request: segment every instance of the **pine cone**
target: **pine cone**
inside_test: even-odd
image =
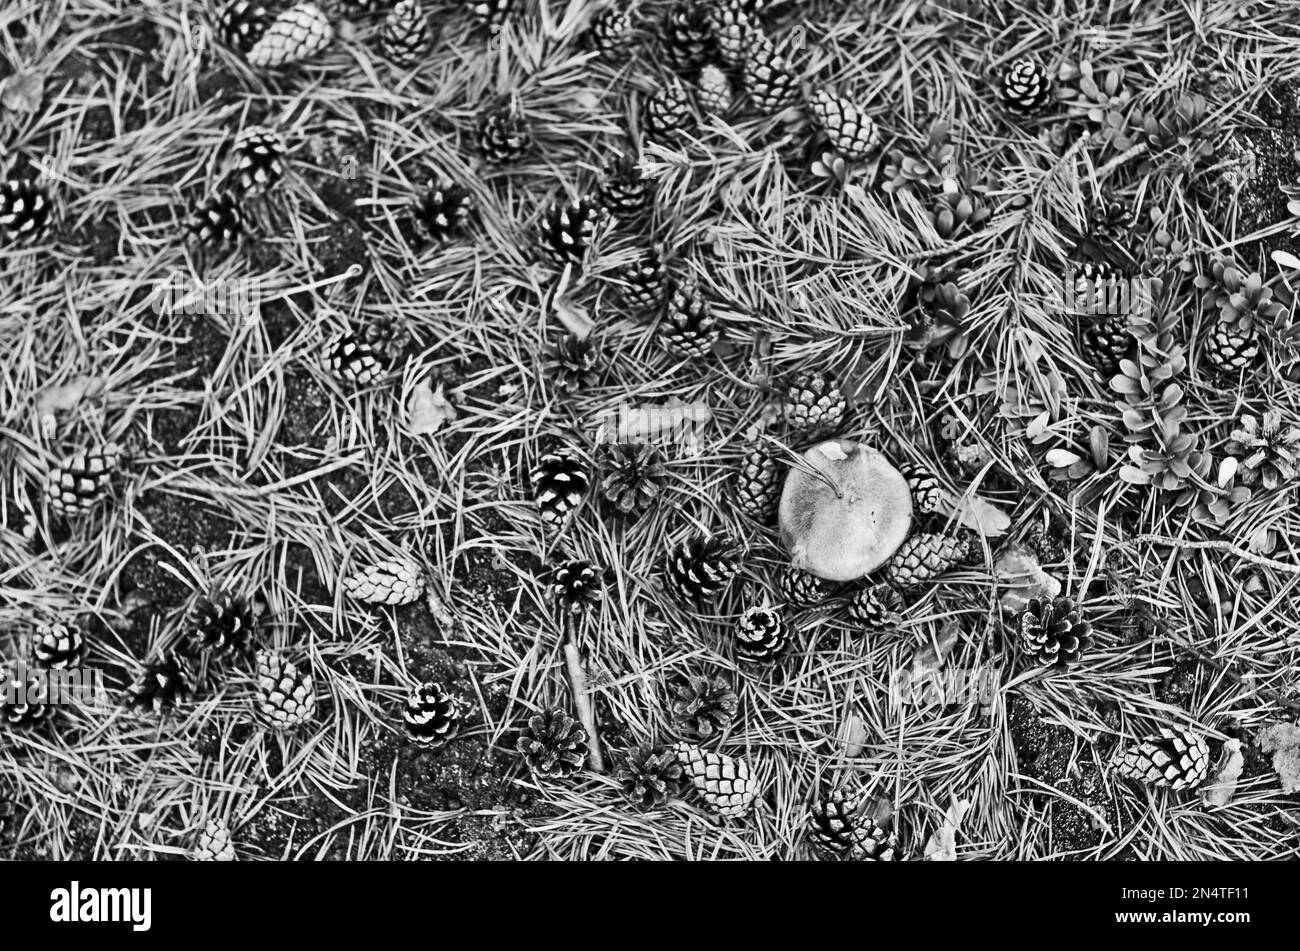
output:
[[[474,204],[473,196],[465,187],[449,182],[430,182],[427,188],[411,205],[412,217],[435,246],[440,244],[463,230]]]
[[[530,478],[534,498],[543,522],[553,528],[559,528],[574,510],[582,503],[590,484],[590,477],[585,464],[574,450],[560,449],[542,455],[532,471]]]
[[[468,0],[467,5],[474,16],[480,23],[490,29],[502,25],[508,17],[514,4],[514,0]]]
[[[313,679],[309,671],[299,671],[297,665],[284,660],[269,650],[259,650],[255,656],[257,688],[256,710],[262,720],[274,730],[287,730],[300,726],[313,718],[317,707]]]
[[[791,567],[785,567],[778,579],[778,588],[784,601],[794,607],[809,607],[821,602],[830,595],[831,585],[823,579],[804,571]]]
[[[224,44],[244,54],[248,54],[271,26],[272,18],[264,6],[256,0],[235,0],[224,8],[217,21],[216,30]]]
[[[1074,276],[1074,296],[1072,309],[1076,318],[1077,338],[1081,355],[1106,380],[1120,372],[1120,361],[1131,357],[1136,342],[1129,329],[1128,313],[1113,312],[1109,302],[1113,299],[1115,282],[1124,279],[1118,269],[1106,262],[1084,261]]]
[[[916,512],[923,514],[935,512],[940,508],[943,498],[943,489],[936,475],[924,466],[914,463],[903,463],[898,468],[906,481],[912,494],[913,507]]]
[[[960,563],[970,554],[970,544],[967,535],[949,535],[933,533],[919,533],[911,536],[904,542],[885,566],[885,573],[889,582],[896,587],[907,587],[927,582]]]
[[[459,704],[445,689],[442,685],[434,682],[424,682],[415,687],[407,697],[403,717],[407,735],[416,744],[434,750],[439,749],[455,738],[459,729],[461,717]]]
[[[881,583],[863,586],[855,592],[847,607],[847,613],[852,620],[861,626],[865,630],[853,632],[858,637],[864,633],[891,629],[901,623],[902,598],[898,591],[890,585]]]
[[[279,14],[248,52],[246,57],[250,65],[261,68],[272,68],[300,61],[318,53],[330,44],[334,35],[333,28],[324,12],[312,2],[301,2]]]
[[[847,409],[847,401],[833,376],[817,371],[806,371],[798,374],[793,378],[787,391],[785,414],[788,424],[804,438],[815,439],[835,434],[842,427]]]
[[[1077,604],[1071,598],[1059,597],[1052,600],[1033,598],[1029,602],[1016,619],[1016,637],[1021,653],[1032,658],[1039,664],[1064,668],[1076,663],[1092,644],[1091,625],[1082,618]]]
[[[187,237],[201,246],[214,248],[237,242],[243,231],[243,212],[238,198],[232,192],[222,192],[206,199],[192,217],[186,228]]]
[[[775,515],[783,487],[783,468],[767,450],[760,446],[754,446],[747,451],[735,476],[734,493],[737,506],[745,514],[759,522],[767,523]]]
[[[357,387],[369,386],[382,378],[384,370],[372,347],[350,332],[339,332],[326,341],[323,348],[326,365],[335,376]]]
[[[1129,749],[1116,761],[1115,768],[1121,775],[1158,787],[1168,787],[1176,791],[1195,788],[1208,776],[1210,765],[1209,749],[1201,737],[1186,730],[1161,727],[1158,735],[1148,736]]]
[[[762,112],[771,113],[779,112],[794,104],[799,94],[799,80],[785,58],[779,54],[772,41],[757,31],[751,31],[749,44],[744,55],[742,70],[744,84],[755,107]]]
[[[720,328],[709,304],[694,281],[686,281],[675,285],[666,303],[659,331],[660,338],[668,350],[684,358],[700,359],[708,355],[720,335]]]
[[[666,470],[661,452],[652,446],[639,443],[605,444],[597,447],[597,463],[602,473],[600,487],[601,494],[621,512],[627,514],[638,513],[648,510],[662,493],[666,480]]]
[[[825,89],[818,89],[808,103],[815,119],[826,133],[834,150],[850,161],[860,161],[867,158],[879,148],[881,136],[875,122],[852,102]]]
[[[87,513],[107,494],[111,479],[121,458],[117,445],[109,443],[97,450],[90,450],[67,457],[47,475],[45,486],[46,500],[52,512],[70,517]]]
[[[637,806],[648,809],[662,805],[671,796],[677,793],[684,774],[683,767],[671,751],[658,751],[651,745],[643,744],[629,750],[617,775],[625,796]]]
[[[275,131],[259,126],[242,129],[235,140],[233,168],[228,172],[224,183],[227,190],[237,195],[246,196],[256,195],[267,191],[283,179],[285,172],[284,156],[286,149],[284,141]]]
[[[1013,61],[1005,67],[1000,80],[1000,99],[1009,110],[1020,115],[1032,115],[1041,111],[1052,101],[1053,95],[1052,79],[1047,70],[1030,57],[1022,57]]]
[[[582,769],[587,753],[588,736],[585,729],[572,717],[560,709],[550,709],[529,719],[527,728],[518,739],[517,750],[523,757],[536,777],[540,779],[565,778]]]
[[[148,707],[156,714],[185,701],[193,691],[194,677],[188,661],[178,654],[168,654],[156,661],[146,664],[139,676],[126,688],[126,702],[129,707]]]
[[[669,144],[695,127],[696,119],[692,111],[687,93],[680,80],[675,77],[669,77],[644,101],[642,123],[648,138],[661,144]]]
[[[255,635],[258,623],[257,613],[248,599],[225,591],[216,591],[209,597],[200,597],[189,617],[193,642],[198,649],[211,651],[218,655],[244,652],[247,648],[251,638]]]
[[[841,791],[837,791],[811,807],[808,823],[810,836],[815,849],[824,855],[852,861],[893,861],[896,857],[895,840],[888,823],[882,824],[866,812],[868,804],[861,794],[851,796]]]
[[[39,624],[36,629],[33,651],[37,666],[49,670],[75,669],[81,666],[87,649],[86,641],[79,627],[75,624],[54,623],[50,625]]]
[[[543,254],[559,266],[569,263],[579,266],[583,264],[600,218],[600,210],[596,203],[586,198],[581,198],[573,202],[553,204],[542,217],[538,231],[540,248]]]
[[[731,108],[734,96],[730,81],[725,72],[717,66],[710,64],[701,69],[696,87],[698,100],[701,106],[706,112],[720,116],[725,115]]]
[[[552,352],[552,358],[547,367],[547,376],[556,392],[567,395],[598,385],[600,378],[599,351],[592,336],[582,337],[571,333],[559,338]]]
[[[389,59],[403,66],[412,66],[428,54],[432,45],[432,40],[429,17],[419,0],[397,0],[385,19],[381,29],[379,42],[381,50]]]
[[[47,189],[36,180],[24,178],[0,182],[0,236],[10,242],[29,242],[39,239],[49,225],[52,209]]]
[[[635,36],[631,14],[628,10],[610,7],[596,14],[591,20],[586,36],[588,46],[607,62],[619,62],[630,54],[635,43]]]
[[[508,98],[494,103],[480,114],[477,127],[478,146],[488,163],[502,164],[519,160],[533,145],[532,134],[516,103]]]
[[[1088,235],[1096,241],[1113,244],[1122,247],[1127,245],[1135,222],[1132,208],[1128,203],[1115,199],[1113,195],[1105,194],[1089,208],[1088,223]]]
[[[702,66],[711,57],[713,50],[713,39],[708,9],[704,3],[693,0],[676,0],[666,11],[660,23],[660,39],[664,54],[669,64],[678,71],[690,71]]]
[[[658,310],[664,304],[664,278],[662,265],[658,253],[652,249],[646,249],[632,262],[615,273],[615,277],[622,283],[621,297],[624,304],[634,311],[646,312]]]
[[[728,537],[696,534],[671,551],[665,565],[665,579],[667,587],[681,600],[697,602],[713,598],[724,589],[739,570],[738,552]]]
[[[236,860],[236,853],[232,841],[231,832],[226,822],[221,819],[210,819],[198,834],[192,853],[193,861],[213,861],[224,862]]]
[[[704,676],[680,676],[669,684],[670,704],[675,728],[702,741],[706,740],[726,729],[734,717],[739,705],[739,698],[725,677],[719,675],[711,678]]]
[[[0,722],[12,728],[27,728],[36,726],[52,716],[53,710],[49,704],[45,679],[20,663],[13,667],[0,670]]]
[[[672,746],[673,753],[682,764],[686,774],[707,805],[723,817],[737,817],[745,815],[751,808],[757,793],[757,786],[746,761],[713,751],[706,751],[692,744],[680,742]]]
[[[368,603],[398,606],[414,603],[423,595],[425,582],[420,567],[410,560],[393,558],[382,560],[362,568],[343,580],[344,591],[350,598]]]
[[[1296,475],[1297,458],[1300,454],[1300,427],[1283,424],[1281,410],[1273,409],[1265,412],[1261,420],[1253,415],[1244,415],[1224,446],[1226,454],[1240,460],[1239,469],[1244,485],[1252,487],[1259,485],[1271,491],[1293,480]]]
[[[615,217],[629,217],[644,211],[652,202],[654,191],[654,183],[643,175],[635,155],[619,155],[605,166],[599,193],[599,202],[602,209]]]
[[[713,3],[710,8],[710,18],[712,31],[719,58],[728,68],[737,69],[743,65],[745,54],[749,44],[749,36],[753,26],[752,16],[734,3]]]
[[[748,609],[738,619],[735,631],[735,647],[737,656],[743,660],[758,663],[769,663],[780,659],[792,647],[792,632],[790,626],[780,611],[767,607],[756,606]]]
[[[549,593],[566,612],[576,615],[589,609],[600,601],[604,595],[602,573],[596,566],[585,560],[573,560],[560,565],[550,572]]]

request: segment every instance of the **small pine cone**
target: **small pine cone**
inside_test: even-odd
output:
[[[999,94],[1002,101],[1009,110],[1020,115],[1032,115],[1042,111],[1053,99],[1053,89],[1051,76],[1043,66],[1030,57],[1020,57],[1006,66],[1000,77]]]
[[[599,204],[604,211],[616,217],[626,217],[635,215],[649,207],[653,199],[654,183],[645,177],[635,155],[619,155],[604,168],[599,194]]]
[[[677,77],[669,77],[645,101],[643,108],[643,126],[647,134],[652,140],[661,144],[668,144],[693,129],[696,123],[685,88]]]
[[[407,697],[403,717],[407,736],[416,744],[434,750],[441,748],[457,736],[461,719],[460,704],[440,683],[424,682],[415,687]]]
[[[256,673],[257,687],[256,710],[261,719],[274,730],[288,730],[299,726],[313,719],[317,708],[313,679],[309,671],[299,671],[297,665],[286,661],[269,650],[259,650],[256,655]]]
[[[1080,316],[1077,322],[1077,338],[1081,356],[1105,381],[1120,373],[1120,362],[1133,356],[1135,340],[1130,331],[1127,314],[1114,314],[1100,313],[1094,315]]]
[[[970,554],[970,542],[965,534],[951,535],[935,533],[917,533],[906,539],[885,566],[885,573],[889,582],[896,587],[907,587],[927,582],[962,562]]]
[[[750,810],[757,793],[757,786],[746,761],[713,751],[706,751],[692,744],[680,742],[672,746],[673,753],[682,764],[686,774],[707,805],[722,817],[741,817]]]
[[[363,568],[343,580],[344,591],[350,598],[368,603],[395,606],[411,604],[420,598],[424,590],[424,577],[418,565],[407,559],[384,559]]]
[[[733,720],[739,705],[739,698],[725,677],[719,675],[711,678],[704,676],[683,676],[669,683],[670,705],[674,726],[687,735],[704,741],[726,729]]]
[[[602,600],[604,593],[602,573],[596,566],[585,560],[573,560],[560,565],[550,572],[549,583],[549,594],[565,612],[576,615],[584,612]]]
[[[543,523],[557,529],[582,502],[590,485],[590,476],[585,463],[573,450],[560,449],[541,455],[530,475],[531,486]]]
[[[705,111],[720,116],[726,114],[731,108],[733,101],[733,93],[730,82],[726,74],[716,66],[709,64],[701,69],[697,83],[697,95],[700,104]]]
[[[755,107],[764,113],[777,113],[794,104],[798,96],[800,81],[784,57],[780,55],[771,40],[754,31],[745,53],[742,70],[744,85]]]
[[[881,135],[875,121],[852,102],[825,89],[818,89],[808,103],[815,119],[826,133],[834,150],[850,161],[864,160],[877,150],[881,141]]]
[[[666,303],[659,331],[660,338],[669,351],[684,358],[700,359],[708,355],[721,334],[710,305],[695,282],[687,281],[675,285]]]
[[[419,0],[398,0],[385,18],[380,34],[379,43],[383,54],[400,65],[409,67],[423,59],[430,51],[432,40],[429,17]]]
[[[658,751],[651,745],[643,744],[628,750],[623,766],[617,772],[617,780],[621,784],[624,795],[632,802],[642,808],[652,808],[661,805],[677,792],[684,775],[683,767],[671,751]]]
[[[531,148],[533,141],[532,134],[526,120],[513,100],[507,99],[493,104],[480,114],[476,130],[478,146],[487,161],[496,164],[502,164],[518,160]]]
[[[54,513],[69,516],[85,514],[106,496],[111,480],[120,460],[120,453],[117,445],[109,443],[98,449],[78,453],[66,458],[46,475],[45,494],[48,505]]]
[[[52,670],[73,669],[81,666],[87,649],[86,641],[79,627],[75,624],[54,623],[50,625],[38,625],[36,629],[33,650],[37,665],[42,668]]]
[[[34,179],[11,179],[0,183],[0,234],[6,241],[15,242],[37,240],[43,234],[50,222],[52,207],[46,188]]]
[[[943,489],[936,475],[926,467],[915,463],[903,463],[898,468],[906,481],[911,492],[914,511],[923,514],[933,513],[939,509],[943,500]]]
[[[22,728],[33,727],[45,721],[52,713],[44,678],[20,664],[0,670],[0,722],[12,728]]]
[[[225,45],[247,55],[269,29],[273,18],[264,6],[257,0],[233,0],[222,11],[217,21],[216,28],[217,33]]]
[[[635,443],[606,444],[599,445],[597,452],[597,463],[601,471],[600,493],[623,514],[643,513],[652,506],[663,491],[667,474],[662,455],[656,448],[647,444]]]
[[[599,350],[592,336],[581,337],[571,333],[559,338],[552,353],[552,358],[547,367],[547,376],[555,390],[562,394],[571,394],[598,385],[600,378]]]
[[[664,276],[662,263],[657,252],[652,249],[646,249],[638,258],[614,274],[622,285],[621,296],[623,303],[632,310],[642,312],[656,311],[664,305]]]
[[[719,58],[726,67],[737,69],[742,66],[749,41],[749,34],[754,25],[750,15],[733,4],[714,4],[710,11],[712,31]]]
[[[572,717],[560,709],[550,709],[531,718],[517,743],[517,750],[523,757],[537,778],[563,778],[580,771],[586,758],[588,738],[586,730]]]
[[[792,647],[792,632],[789,624],[778,609],[757,606],[747,609],[739,618],[734,632],[736,653],[742,660],[757,663],[769,663],[780,659]]]
[[[200,246],[213,248],[237,242],[243,231],[243,215],[240,203],[235,194],[227,191],[206,198],[186,226],[186,236]]]
[[[1116,761],[1115,768],[1121,775],[1156,787],[1168,787],[1176,791],[1194,788],[1204,781],[1210,768],[1209,750],[1203,738],[1186,730],[1161,727],[1158,735],[1148,736],[1129,749]]]
[[[223,819],[210,819],[198,833],[192,852],[192,858],[196,861],[211,861],[224,862],[233,861],[237,858],[228,824]]]
[[[502,25],[508,17],[514,4],[514,0],[469,0],[466,4],[477,21],[490,29]]]
[[[1254,325],[1244,331],[1232,324],[1218,322],[1211,329],[1205,343],[1205,354],[1213,370],[1223,375],[1236,375],[1252,367],[1260,351],[1258,335]]]
[[[1059,597],[1053,600],[1032,598],[1016,618],[1015,635],[1021,653],[1032,658],[1039,664],[1064,668],[1076,663],[1092,644],[1091,624],[1082,619],[1078,605],[1071,598]]]
[[[854,633],[858,636],[869,631],[888,630],[898,625],[901,621],[902,598],[898,591],[890,585],[881,583],[865,586],[856,591],[847,606],[847,613],[854,622],[862,626],[863,630]]]
[[[591,245],[600,216],[600,209],[596,202],[586,198],[581,198],[575,201],[553,204],[543,215],[538,229],[539,245],[543,254],[559,266],[570,263],[581,266]]]
[[[218,655],[237,653],[246,650],[258,624],[257,614],[249,599],[223,591],[215,591],[212,595],[200,597],[189,617],[193,643],[199,650],[209,650]]]
[[[316,54],[329,45],[335,33],[327,15],[312,2],[301,2],[279,14],[246,55],[250,65],[261,68],[273,68],[300,61]]]
[[[784,470],[772,454],[760,446],[754,446],[747,451],[735,476],[734,493],[737,506],[743,513],[760,522],[767,522],[775,515],[783,487],[782,475]]]
[[[670,552],[665,567],[665,577],[668,588],[683,601],[699,602],[714,597],[726,587],[739,570],[736,549],[728,537],[696,534]]]
[[[834,377],[819,371],[806,371],[798,374],[793,378],[787,390],[785,412],[787,423],[797,432],[806,438],[813,439],[835,434],[843,424],[848,404]]]
[[[682,72],[693,70],[703,65],[710,57],[713,51],[713,39],[708,7],[698,0],[676,0],[666,11],[660,23],[659,34],[665,58],[671,67]]]
[[[810,838],[817,851],[824,855],[854,861],[893,861],[896,857],[895,840],[889,823],[882,824],[866,812],[868,804],[862,794],[851,796],[839,790],[812,806],[808,822]]]
[[[323,350],[326,365],[335,376],[358,387],[365,387],[379,380],[383,375],[383,367],[371,346],[349,332],[340,332],[331,337],[325,344]]]
[[[255,195],[265,192],[282,180],[285,174],[284,156],[286,151],[285,143],[278,133],[263,127],[255,126],[241,130],[236,139],[234,147],[234,165],[227,175],[225,183],[228,190],[238,195]]]
[[[635,41],[635,35],[631,13],[627,10],[612,6],[594,15],[585,36],[589,48],[598,53],[599,57],[607,62],[617,62],[628,56],[632,51]]]
[[[785,603],[793,607],[810,607],[826,599],[831,594],[831,586],[827,581],[809,573],[793,567],[785,567],[778,579],[778,588]]]
[[[1116,199],[1108,194],[1103,196],[1090,207],[1087,224],[1089,237],[1123,247],[1127,243],[1135,223],[1135,216],[1130,204]]]
[[[193,691],[194,675],[187,660],[178,654],[169,654],[156,661],[146,664],[139,676],[127,687],[125,700],[129,707],[149,707],[155,714],[185,701]]]
[[[473,195],[461,185],[448,182],[431,182],[422,194],[412,203],[411,210],[412,218],[433,244],[440,244],[463,230],[473,207]]]

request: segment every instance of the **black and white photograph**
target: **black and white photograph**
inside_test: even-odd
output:
[[[1076,914],[1108,933],[1176,937],[1185,926],[1227,942],[1264,919],[1270,863],[1300,858],[1300,2],[1277,0],[5,0],[0,7],[0,855],[33,898],[12,904],[42,926],[165,932],[163,915],[212,916],[218,893],[302,888],[298,926],[329,928],[321,897],[455,880],[394,863],[473,862],[482,895],[537,891],[548,863],[629,863],[596,875],[569,864],[540,915],[642,900],[665,887],[649,862],[681,864],[676,890],[691,903],[762,861],[769,892],[802,886],[805,917],[822,885],[877,895],[944,893],[1041,915],[1045,935]],[[286,881],[257,870],[283,861],[312,865]],[[904,914],[944,919],[940,902]]]

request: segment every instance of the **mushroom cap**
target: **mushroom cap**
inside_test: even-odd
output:
[[[850,581],[864,576],[883,565],[900,546],[910,532],[913,509],[910,490],[904,477],[878,450],[846,440],[828,440],[804,452],[805,467],[792,466],[788,471],[779,506],[780,537],[791,556],[793,566],[829,581]],[[812,468],[826,478],[805,469]]]

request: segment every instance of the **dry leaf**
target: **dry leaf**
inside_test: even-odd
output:
[[[40,108],[43,98],[43,79],[35,74],[30,73],[23,75],[14,75],[5,80],[0,89],[0,102],[7,110],[18,113],[37,112]]]
[[[567,331],[580,337],[587,337],[594,328],[594,322],[586,308],[563,296],[557,294],[552,301],[552,309],[557,319],[563,324]]]
[[[1242,743],[1234,738],[1225,742],[1209,782],[1200,788],[1200,796],[1205,805],[1219,807],[1226,806],[1231,800],[1244,765],[1244,756],[1241,751]]]
[[[1080,461],[1081,457],[1077,454],[1071,451],[1059,448],[1047,451],[1045,458],[1047,462],[1055,468],[1066,468]]]
[[[1001,598],[1002,607],[1013,614],[1022,610],[1031,598],[1054,598],[1059,595],[1062,588],[1061,583],[1043,570],[1036,556],[1025,547],[1016,545],[1009,548],[1000,554],[994,566],[994,572],[998,583],[1006,588]]]
[[[103,377],[93,377],[82,375],[64,384],[47,388],[40,393],[36,400],[37,413],[43,419],[58,412],[71,410],[84,399],[94,397],[103,392],[106,382]]]
[[[432,390],[427,379],[416,384],[407,403],[409,430],[415,435],[425,435],[437,432],[445,423],[455,420],[458,414],[455,408],[445,397],[443,384],[439,383],[436,392]]]
[[[978,496],[968,494],[958,501],[954,513],[959,523],[966,527],[977,531],[987,538],[999,537],[1007,532],[1011,525],[1011,518],[997,506]]]
[[[932,834],[925,848],[925,861],[956,861],[956,835],[965,816],[973,805],[972,800],[957,800],[954,796],[951,805],[938,829]]]
[[[1284,722],[1278,722],[1273,724],[1259,736],[1259,746],[1264,751],[1273,753],[1272,764],[1281,781],[1282,793],[1289,794],[1300,792],[1300,726]]]

